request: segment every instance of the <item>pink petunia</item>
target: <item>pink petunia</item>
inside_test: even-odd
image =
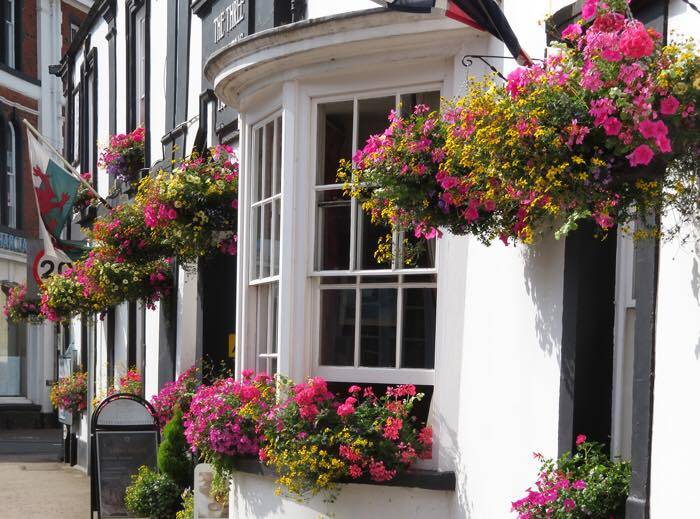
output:
[[[675,114],[679,107],[680,103],[675,97],[671,95],[661,100],[660,107],[660,113],[664,115],[671,115]]]
[[[589,20],[595,17],[597,10],[597,6],[598,0],[586,0],[581,12],[582,16],[585,20]]]
[[[578,38],[582,33],[582,27],[578,24],[570,24],[562,33],[562,38],[569,40],[574,40]]]
[[[614,117],[609,117],[603,124],[604,132],[605,130],[606,135],[611,136],[615,136],[619,134],[622,126],[620,120]]]
[[[652,121],[647,119],[639,123],[638,128],[639,133],[645,138],[650,139],[655,139],[663,136],[667,136],[668,132],[668,128],[663,121]]]
[[[654,153],[652,149],[646,144],[642,144],[636,148],[629,154],[625,157],[628,159],[631,166],[648,165],[654,157]]]

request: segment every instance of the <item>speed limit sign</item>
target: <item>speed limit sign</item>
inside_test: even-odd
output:
[[[35,257],[32,268],[32,274],[38,285],[42,285],[44,280],[53,274],[61,274],[66,268],[71,267],[72,264],[54,257],[47,256],[42,248]]]

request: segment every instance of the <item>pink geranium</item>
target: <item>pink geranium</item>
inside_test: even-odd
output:
[[[628,59],[637,59],[651,55],[654,50],[654,41],[644,25],[638,21],[630,21],[620,36],[620,49]]]

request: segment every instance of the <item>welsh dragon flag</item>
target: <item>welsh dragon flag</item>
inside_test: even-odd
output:
[[[27,130],[30,161],[35,198],[40,218],[39,223],[40,231],[44,244],[44,250],[46,255],[69,262],[80,257],[84,254],[85,249],[81,242],[62,240],[60,236],[70,218],[80,181],[59,165],[61,161],[50,149],[40,143],[31,132]]]

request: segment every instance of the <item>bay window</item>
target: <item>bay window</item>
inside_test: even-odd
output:
[[[312,274],[315,290],[316,323],[315,330],[314,372],[330,380],[369,383],[397,383],[432,384],[434,365],[437,273],[435,267],[435,241],[419,241],[410,236],[373,223],[357,201],[344,194],[342,184],[335,178],[340,159],[350,159],[357,149],[362,147],[370,135],[382,133],[389,123],[387,117],[392,109],[405,114],[418,104],[426,104],[433,109],[439,109],[439,90],[427,89],[419,92],[392,92],[386,95],[364,96],[316,103],[316,171],[314,187],[315,219],[315,254]],[[391,253],[386,261],[375,253],[380,239]]]
[[[254,300],[251,304],[254,315],[253,337],[256,348],[256,369],[271,374],[277,372],[278,348],[281,213],[282,199],[281,183],[282,131],[282,116],[276,115],[265,120],[252,128],[250,231],[250,263],[249,280]]]

